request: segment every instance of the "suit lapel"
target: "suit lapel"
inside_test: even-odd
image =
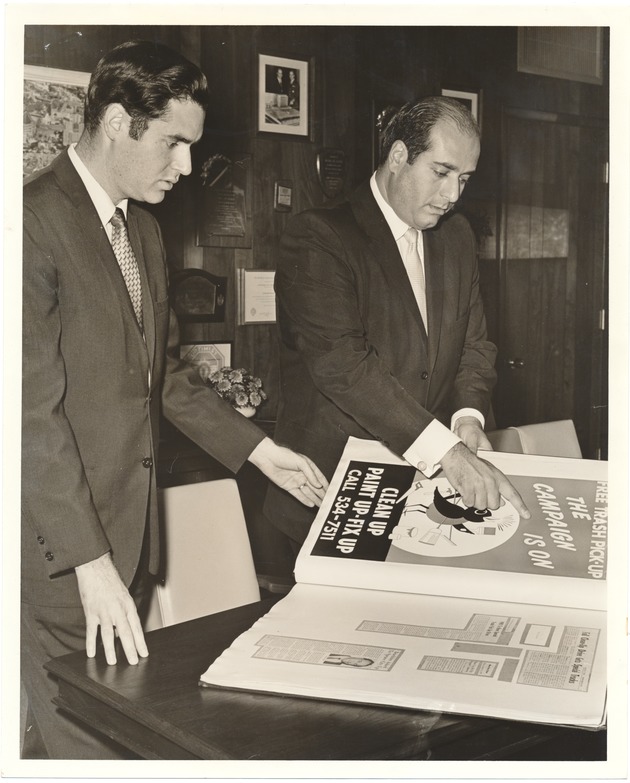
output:
[[[357,222],[369,239],[376,262],[380,265],[392,291],[399,293],[403,305],[412,317],[422,341],[426,345],[427,336],[413,291],[397,245],[387,222],[375,200],[368,182],[359,187],[351,198],[351,204]]]
[[[442,325],[444,293],[444,248],[442,239],[438,229],[423,231],[423,241],[425,268],[427,303],[428,333],[428,353],[430,369],[432,370],[437,356]]]
[[[145,339],[151,368],[153,367],[155,352],[155,320],[153,306],[153,298],[147,268],[147,263],[144,254],[137,216],[135,210],[130,206],[128,213],[128,227],[130,239],[139,268],[142,285],[143,305],[143,316]]]
[[[78,214],[78,228],[83,234],[85,248],[92,248],[92,256],[102,267],[113,285],[130,326],[142,344],[145,342],[138,324],[123,276],[104,227],[79,175],[66,152],[55,160],[52,165],[61,187],[73,202]],[[143,298],[143,309],[148,307],[148,317],[145,321],[145,332],[149,321],[154,340],[153,314],[146,272],[143,263],[139,261]],[[132,240],[130,227],[130,237],[135,253],[141,242]]]
[[[65,152],[62,156],[58,157],[52,165],[63,190],[73,202],[78,214],[77,222],[80,230],[84,236],[86,248],[91,247],[94,253],[105,267],[116,271],[117,263],[104,227],[79,175]],[[117,278],[109,272],[111,277]],[[122,278],[119,272],[118,277]]]

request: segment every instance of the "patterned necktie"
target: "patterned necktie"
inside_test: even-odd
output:
[[[120,208],[116,208],[115,212],[110,221],[112,225],[112,247],[124,278],[138,323],[141,329],[143,328],[142,307],[142,295],[140,275],[136,258],[130,242],[124,213]]]
[[[426,329],[428,325],[427,319],[426,291],[424,271],[418,250],[418,231],[414,228],[410,226],[404,236],[407,247],[403,260],[425,327]]]

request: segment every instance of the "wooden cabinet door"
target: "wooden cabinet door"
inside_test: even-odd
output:
[[[497,367],[499,378],[494,404],[498,427],[571,418],[575,422],[584,456],[601,457],[606,436],[604,418],[606,400],[605,311],[607,188],[604,179],[607,144],[605,129],[586,126],[576,117],[506,109],[503,118],[501,161],[502,167],[499,353]]]

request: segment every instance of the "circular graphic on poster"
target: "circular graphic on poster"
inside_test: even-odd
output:
[[[465,506],[459,494],[450,485],[447,479],[435,479],[415,482],[405,496],[405,506],[399,522],[389,535],[393,546],[414,554],[439,558],[466,556],[482,553],[501,545],[515,534],[519,524],[519,515],[511,503],[502,498],[500,508],[495,510],[469,508]]]

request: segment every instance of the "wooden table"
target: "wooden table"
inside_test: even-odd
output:
[[[125,655],[120,651],[118,666],[108,666],[102,654],[88,660],[82,651],[49,661],[47,667],[59,680],[58,706],[92,725],[145,759],[360,760],[443,759],[458,760],[502,759],[521,760],[601,760],[605,758],[605,733],[443,714],[199,687],[199,676],[222,651],[273,604],[268,600],[151,632],[147,636],[150,655],[135,667],[122,662]]]

